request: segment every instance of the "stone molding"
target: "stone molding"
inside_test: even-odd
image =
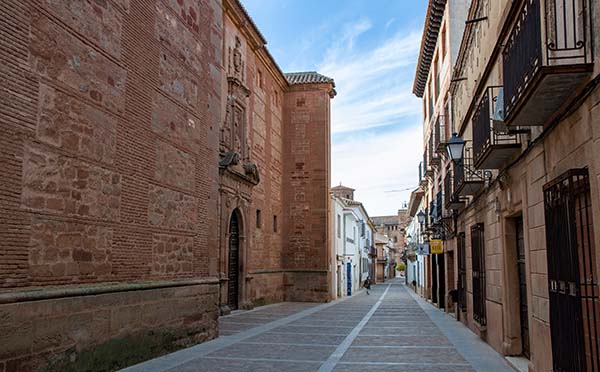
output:
[[[189,286],[219,284],[218,278],[207,278],[202,279],[167,281],[131,282],[125,283],[102,283],[73,287],[51,288],[42,288],[4,293],[0,294],[0,304],[4,304],[44,300],[60,298],[84,296],[123,292],[157,289]]]

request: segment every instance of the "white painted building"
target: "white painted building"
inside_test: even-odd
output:
[[[419,212],[425,213],[424,196],[424,191],[420,188],[412,192],[408,208],[408,213],[411,218],[410,222],[406,229],[407,239],[407,256],[415,259],[407,259],[407,277],[406,281],[407,285],[413,285],[416,292],[422,295],[425,291],[426,285],[426,255],[422,249],[424,242],[422,234],[421,225],[419,224],[417,216]]]
[[[360,245],[359,237],[360,219],[353,209],[349,207],[345,200],[332,195],[332,210],[335,215],[333,217],[335,234],[333,239],[335,256],[331,258],[335,263],[335,268],[333,282],[335,285],[335,291],[336,297],[342,297],[354,294],[359,289],[360,271]]]
[[[374,250],[373,241],[375,228],[365,208],[360,202],[353,200],[353,189],[339,185],[332,189],[332,242],[333,246],[331,259],[332,281],[332,292],[335,298],[351,295],[357,292],[366,278],[370,276],[374,268],[372,257]]]

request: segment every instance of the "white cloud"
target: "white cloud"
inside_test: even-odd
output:
[[[353,46],[356,38],[370,29],[370,22],[361,20],[345,28],[342,39],[347,42],[337,42],[328,49],[324,61],[320,64],[318,71],[335,79],[338,95],[332,104],[332,132],[336,133],[385,126],[404,118],[417,115],[421,112],[420,101],[411,94],[414,67],[420,43],[420,36],[418,32],[398,33],[385,40],[378,46],[372,49],[355,51]]]
[[[344,140],[334,142],[332,146],[332,183],[336,185],[341,182],[345,185],[356,189],[355,198],[363,203],[371,216],[393,214],[401,207],[403,202],[408,202],[410,195],[410,190],[392,193],[388,191],[410,188],[416,188],[418,180],[418,167],[422,150],[421,127],[417,125],[399,130],[374,133],[357,136],[349,136]]]
[[[391,25],[396,21],[396,18],[394,17],[390,19],[385,25],[385,29],[388,30]]]
[[[334,138],[332,145],[332,184],[340,183],[356,189],[355,198],[363,203],[371,216],[394,214],[410,197],[410,193],[418,184],[418,165],[422,154],[421,101],[412,95],[412,85],[421,37],[419,31],[398,33],[388,37],[372,48],[356,47],[362,35],[370,30],[369,23],[362,20],[342,29],[342,36],[327,51],[318,71],[335,79],[338,94],[332,103],[332,131]],[[408,189],[400,192],[389,191]],[[393,19],[385,27],[386,31]]]

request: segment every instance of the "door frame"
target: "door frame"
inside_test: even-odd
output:
[[[531,263],[528,239],[529,232],[525,223],[525,215],[520,210],[500,220],[502,232],[504,232],[503,237],[504,248],[503,255],[503,285],[505,290],[506,296],[504,296],[503,312],[505,315],[503,318],[504,331],[502,348],[505,355],[522,355],[523,351],[523,342],[521,332],[520,291],[517,264],[517,237],[516,233],[517,219],[522,219],[523,223],[523,240],[525,255],[525,277],[527,289],[531,288]],[[527,300],[528,308],[531,308],[531,291],[527,290]],[[528,313],[528,323],[531,324],[531,310]]]

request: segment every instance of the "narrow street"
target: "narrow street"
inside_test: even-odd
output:
[[[326,304],[284,303],[267,306],[250,311],[237,313],[221,318],[221,335],[218,339],[170,354],[123,370],[128,372],[149,371],[282,371],[290,372],[321,371],[423,371],[432,372],[473,371],[512,371],[504,359],[462,325],[414,295],[411,291],[397,280],[389,284],[376,285],[368,297],[364,291],[352,297]]]

